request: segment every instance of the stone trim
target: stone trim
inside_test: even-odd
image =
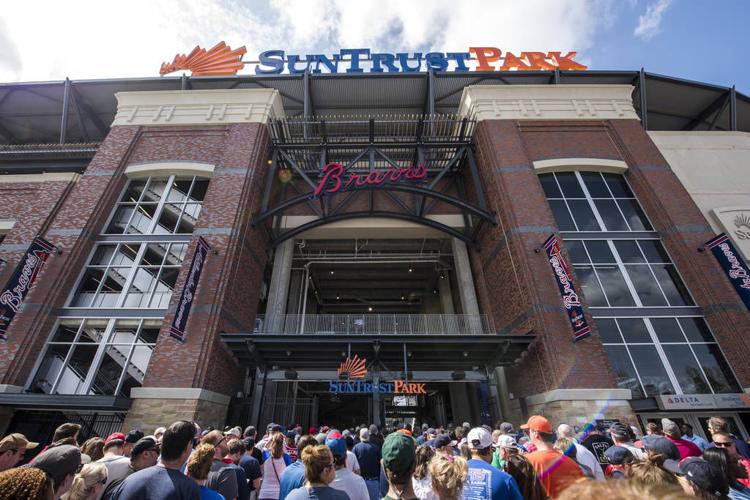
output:
[[[556,401],[611,400],[628,400],[632,399],[631,391],[628,389],[613,388],[609,389],[557,389],[543,393],[532,395],[526,398],[527,405],[536,405],[548,403]]]
[[[6,233],[7,232],[11,230],[14,226],[16,222],[15,220],[3,219],[4,220],[0,220],[0,234]]]
[[[158,162],[130,165],[125,169],[124,173],[127,177],[132,179],[149,177],[150,176],[167,176],[171,175],[184,176],[194,176],[208,178],[212,177],[215,167],[211,164],[196,162],[174,161],[168,162]]]
[[[121,92],[115,93],[118,103],[118,107],[112,126],[123,125],[195,125],[241,123],[266,123],[269,119],[284,117],[284,111],[279,91],[275,89],[239,89],[217,90],[155,91]]]
[[[480,121],[488,119],[519,120],[576,120],[639,119],[633,105],[631,97],[634,87],[630,85],[569,85],[472,85],[464,88],[459,107],[459,114]]]
[[[592,158],[559,158],[553,159],[541,160],[533,162],[534,169],[537,174],[553,172],[574,171],[601,172],[619,174],[624,174],[628,169],[626,162],[619,160]]]
[[[181,388],[159,387],[141,387],[131,389],[130,399],[172,399],[195,400],[202,400],[227,405],[230,401],[232,397],[205,389],[199,388]]]
[[[51,182],[56,182],[60,181],[69,182],[75,182],[80,178],[79,174],[71,172],[59,172],[57,173],[27,174],[12,174],[0,175],[0,184],[7,183],[28,183]]]

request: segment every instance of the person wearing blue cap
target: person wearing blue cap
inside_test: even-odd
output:
[[[327,437],[325,443],[330,449],[333,455],[336,472],[336,478],[330,483],[330,487],[347,493],[351,500],[370,500],[368,489],[363,478],[349,470],[346,465],[347,453],[346,439],[338,430],[332,430]]]

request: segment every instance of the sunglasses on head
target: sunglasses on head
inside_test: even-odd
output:
[[[713,444],[718,447],[730,447],[734,445],[734,443],[732,442],[719,442],[713,441]]]

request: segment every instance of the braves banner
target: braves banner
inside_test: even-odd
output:
[[[726,273],[730,281],[748,309],[750,309],[750,270],[733,244],[727,235],[723,233],[704,244],[710,249]]]
[[[574,342],[582,339],[590,335],[590,328],[587,323],[579,297],[576,292],[567,266],[562,254],[557,238],[554,234],[545,241],[544,246],[548,259],[554,271],[563,302],[565,308],[574,331]]]
[[[56,251],[56,247],[42,238],[38,237],[33,241],[9,282],[0,294],[0,339],[5,340],[7,330],[11,322],[21,306],[29,290],[35,281],[49,255]]]
[[[182,291],[175,315],[170,330],[170,335],[184,342],[185,331],[189,314],[194,296],[205,260],[209,249],[208,245],[202,237],[199,237],[198,244],[191,263],[186,281]]]

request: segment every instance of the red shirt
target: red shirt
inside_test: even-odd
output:
[[[575,461],[556,450],[541,450],[523,455],[532,465],[537,474],[544,489],[551,498],[555,498],[560,495],[565,488],[584,477],[581,469]]]
[[[679,438],[673,438],[669,436],[665,436],[668,440],[674,443],[680,453],[680,458],[681,460],[691,456],[700,457],[703,455],[700,449],[697,445],[690,441]]]

